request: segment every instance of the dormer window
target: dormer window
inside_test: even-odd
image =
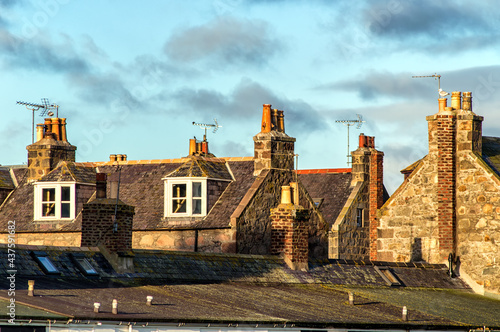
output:
[[[75,183],[54,183],[44,182],[42,183],[35,183],[34,208],[34,212],[35,220],[71,220],[75,218]]]
[[[201,217],[207,215],[207,191],[206,186],[207,182],[206,178],[167,178],[165,181],[165,195],[166,199],[165,206],[165,217]]]

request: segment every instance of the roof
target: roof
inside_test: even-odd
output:
[[[165,176],[169,178],[184,177],[203,177],[215,179],[219,179],[231,181],[232,177],[226,165],[226,161],[222,159],[212,158],[206,158],[198,156],[190,156],[189,160],[184,163],[180,166],[174,171]]]
[[[482,152],[483,158],[490,167],[499,175],[500,175],[500,137],[494,137],[482,136]]]
[[[318,207],[324,219],[333,223],[346,203],[353,188],[350,186],[352,177],[350,169],[334,169],[330,170],[308,170],[298,171],[299,178],[304,187],[306,188],[311,198],[319,203]]]
[[[37,182],[55,182],[72,181],[76,182],[83,183],[95,184],[96,180],[95,171],[95,167],[89,167],[83,164],[79,163],[62,161],[57,167]]]
[[[81,248],[17,246],[16,304],[33,309],[25,317],[36,318],[34,308],[42,309],[75,320],[120,320],[128,322],[178,322],[202,324],[283,324],[307,327],[328,327],[391,328],[409,326],[426,328],[467,329],[475,326],[500,327],[500,301],[474,295],[459,278],[448,278],[446,267],[441,265],[328,260],[310,262],[309,271],[291,271],[278,256],[265,256],[161,251],[157,250],[134,250],[135,273],[121,274],[114,272],[97,248]],[[46,276],[31,255],[31,251],[43,252],[52,260],[62,274]],[[76,254],[84,255],[98,272],[99,276],[85,276],[75,268],[70,256]],[[387,286],[374,264],[389,268],[405,286],[396,288]],[[10,286],[6,277],[8,265],[0,268],[0,298],[8,299],[6,290]],[[35,297],[27,296],[27,280],[35,280]],[[8,264],[6,244],[0,247],[0,264]],[[402,322],[401,315],[403,305],[408,307],[410,322]],[[118,300],[118,315],[111,314],[111,299]],[[101,302],[101,313],[93,313],[93,302]],[[354,293],[354,305],[348,305],[348,292]],[[153,306],[146,306],[146,296],[153,296]],[[20,311],[16,319],[23,318]]]

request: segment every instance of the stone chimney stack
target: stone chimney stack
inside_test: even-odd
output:
[[[129,271],[133,271],[132,244],[132,231],[134,211],[134,207],[124,203],[117,198],[106,198],[106,188],[107,176],[103,173],[96,173],[96,194],[95,199],[83,205],[82,216],[82,224],[81,247],[97,246],[119,274],[120,273]]]
[[[263,104],[263,113],[261,127],[261,132],[254,136],[254,176],[258,176],[262,170],[270,169],[289,170],[294,170],[294,144],[296,139],[288,136],[285,132],[284,113],[283,111],[272,109],[270,104]]]
[[[282,186],[281,203],[275,208],[271,210],[271,254],[281,255],[289,267],[294,270],[308,270],[308,256],[309,252],[308,248],[309,236],[309,210],[303,208],[293,201],[295,195],[291,191],[291,186]]]
[[[37,142],[27,146],[28,154],[28,167],[29,171],[28,176],[28,181],[34,181],[39,179],[57,167],[58,163],[62,161],[74,162],[76,147],[72,145],[67,141],[66,122],[66,118],[46,118],[44,124],[37,124]]]
[[[472,151],[482,156],[482,122],[484,118],[475,114],[472,110],[472,97],[471,92],[463,92],[462,105],[462,109],[458,112],[457,119],[457,153],[468,151]]]

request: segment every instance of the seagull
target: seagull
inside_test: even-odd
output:
[[[440,88],[439,87],[438,93],[439,91],[439,95],[442,97],[446,97],[445,96],[449,95],[449,93],[444,91]]]

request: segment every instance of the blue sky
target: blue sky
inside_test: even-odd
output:
[[[105,161],[112,154],[127,153],[129,160],[177,158],[187,155],[189,138],[202,138],[203,130],[191,122],[212,123],[215,117],[222,126],[216,133],[207,133],[211,151],[218,156],[253,156],[253,136],[260,130],[262,104],[267,103],[285,111],[286,132],[297,139],[295,152],[299,154],[299,168],[346,168],[347,128],[335,120],[356,119],[359,113],[365,121],[360,129],[350,127],[351,150],[355,149],[359,132],[374,137],[377,149],[384,151],[384,178],[389,191],[393,192],[403,180],[399,170],[427,154],[427,116],[437,112],[437,80],[430,78],[414,79],[413,75],[441,74],[441,87],[446,91],[472,91],[474,112],[485,117],[482,134],[497,137],[500,127],[499,102],[500,77],[499,52],[500,14],[494,1],[428,1],[396,0],[380,1],[274,0],[154,1],[0,0],[0,108],[3,119],[0,123],[0,164],[24,164],[27,160],[26,146],[31,143],[31,111],[15,103],[19,100],[37,103],[44,97],[60,106],[59,115],[68,119],[68,140],[77,147],[77,161]],[[35,123],[44,122],[36,113]]]

